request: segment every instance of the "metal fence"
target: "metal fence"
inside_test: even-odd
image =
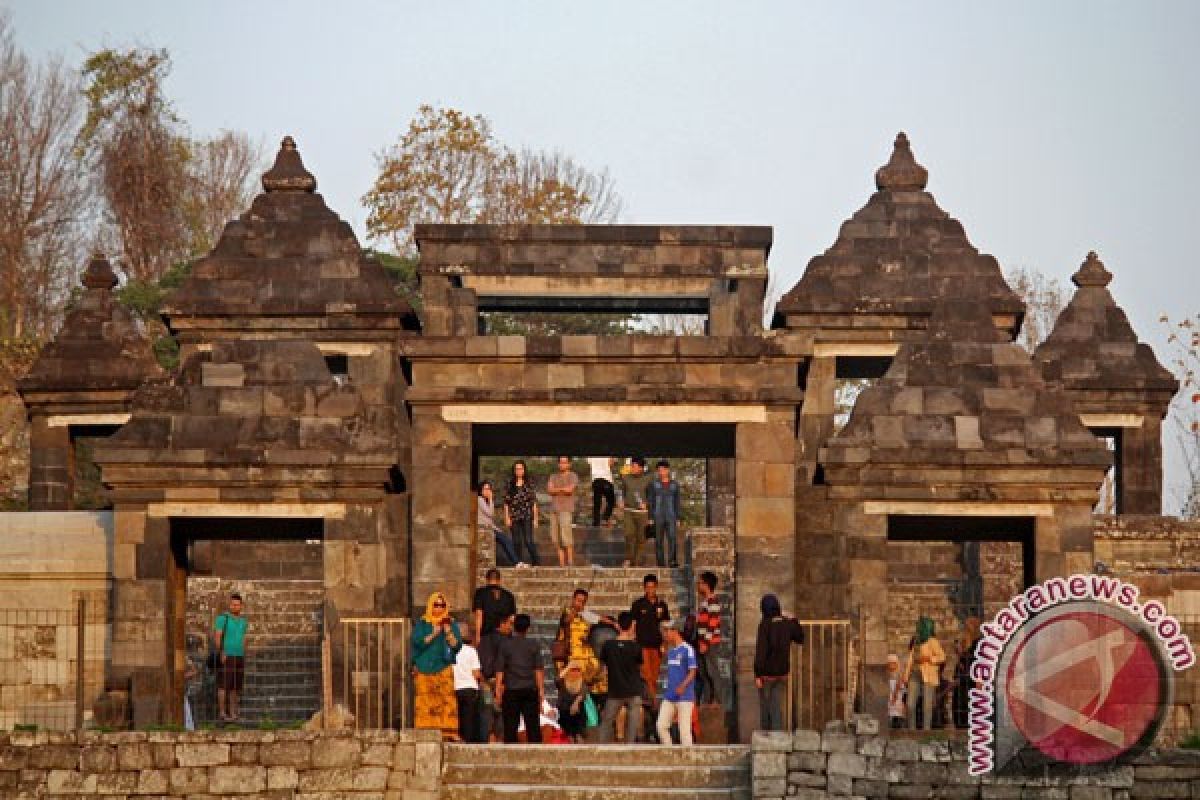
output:
[[[105,664],[110,652],[111,640],[104,606],[79,597],[72,608],[42,609],[29,608],[0,609],[0,731],[25,727],[43,730],[66,730],[82,728],[92,720],[92,703],[103,689]]]
[[[341,645],[342,667],[340,695],[353,719],[352,724],[355,729],[402,727],[409,723],[409,638],[412,625],[407,618],[349,618],[341,620]]]
[[[855,633],[849,619],[826,619],[822,620],[797,620],[804,633],[804,644],[792,647],[786,702],[784,712],[791,729],[822,730],[828,721],[849,719],[858,685],[858,669],[852,658]]]

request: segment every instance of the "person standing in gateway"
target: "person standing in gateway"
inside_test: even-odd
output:
[[[218,615],[214,623],[214,638],[219,657],[217,700],[220,720],[224,722],[237,721],[240,711],[240,699],[244,686],[244,666],[248,621],[242,616],[243,600],[240,594],[235,593],[230,596],[228,611]]]
[[[557,467],[558,471],[550,476],[547,481],[547,490],[551,497],[552,508],[551,521],[551,534],[557,548],[560,567],[572,566],[574,557],[573,536],[573,517],[576,505],[576,494],[580,478],[571,470],[571,458],[562,454],[558,458]]]
[[[612,524],[612,518],[616,503],[615,489],[612,471],[612,458],[608,456],[595,456],[587,458],[592,478],[592,491],[593,495],[592,512],[592,527],[599,527],[602,523],[607,526]]]

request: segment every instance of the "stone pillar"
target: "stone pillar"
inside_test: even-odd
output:
[[[173,647],[173,627],[168,620],[173,609],[171,580],[174,556],[170,546],[169,519],[147,517],[142,509],[117,509],[114,526],[113,609],[111,656],[107,681],[110,689],[129,689],[134,726],[157,724],[173,719],[173,658],[167,658]]]
[[[833,433],[835,409],[836,375],[836,357],[814,357],[808,364],[804,401],[801,411],[799,431],[799,450],[797,460],[798,478],[804,485],[812,482],[820,449]]]
[[[449,423],[442,419],[438,409],[419,406],[413,408],[413,437],[411,487],[412,507],[411,517],[412,607],[423,609],[428,595],[435,590],[444,591],[454,612],[468,612],[473,580],[470,570],[472,493],[470,483],[471,432],[469,423]]]
[[[735,510],[735,488],[736,460],[725,458],[709,458],[706,462],[707,517],[709,527],[733,527]]]
[[[753,679],[753,659],[761,596],[768,593],[776,594],[787,611],[795,609],[795,497],[794,410],[768,410],[766,423],[738,423],[736,434],[736,530],[735,543],[737,567],[735,633],[735,692],[740,739],[747,741],[758,724],[758,704]]]
[[[50,426],[47,415],[39,414],[31,420],[30,447],[30,473],[29,486],[31,510],[67,510],[72,507],[74,484],[72,448],[68,426]]]
[[[1138,428],[1125,428],[1121,430],[1119,459],[1120,469],[1118,510],[1123,514],[1156,515],[1162,514],[1162,461],[1161,428],[1162,422],[1157,413],[1151,412],[1144,415],[1142,426]]]
[[[1094,521],[1091,507],[1086,505],[1056,505],[1053,516],[1037,517],[1035,521],[1034,570],[1033,581],[1041,582],[1051,577],[1092,572],[1095,564],[1094,541]]]
[[[859,501],[838,504],[835,522],[845,557],[845,590],[831,592],[831,606],[836,614],[857,616],[859,628],[856,639],[863,644],[863,652],[858,654],[862,661],[864,686],[859,688],[859,694],[864,700],[863,711],[886,723],[887,714],[886,703],[888,694],[886,668],[886,656],[888,652],[887,626],[888,590],[887,515],[865,514]],[[845,606],[837,608],[839,595]]]

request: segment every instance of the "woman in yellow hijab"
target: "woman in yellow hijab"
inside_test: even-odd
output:
[[[428,599],[425,615],[417,621],[413,628],[412,639],[414,686],[414,728],[442,730],[444,739],[457,739],[458,724],[456,695],[454,690],[453,667],[456,655],[463,643],[458,626],[450,616],[446,596],[440,592],[434,592]]]

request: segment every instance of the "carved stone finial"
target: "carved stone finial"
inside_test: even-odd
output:
[[[1094,251],[1090,251],[1079,269],[1072,277],[1072,282],[1078,287],[1107,287],[1111,281],[1113,276],[1105,267]]]
[[[888,163],[876,171],[876,185],[878,190],[921,191],[927,186],[928,170],[915,161],[911,150],[909,140],[904,132],[899,132],[895,140],[893,153]]]
[[[104,254],[96,251],[92,256],[81,278],[82,285],[88,289],[94,289],[111,290],[118,284],[118,279],[110,263]]]
[[[284,136],[273,166],[262,177],[262,185],[266,192],[286,191],[299,192],[314,192],[317,184],[314,176],[305,169],[292,136]]]

